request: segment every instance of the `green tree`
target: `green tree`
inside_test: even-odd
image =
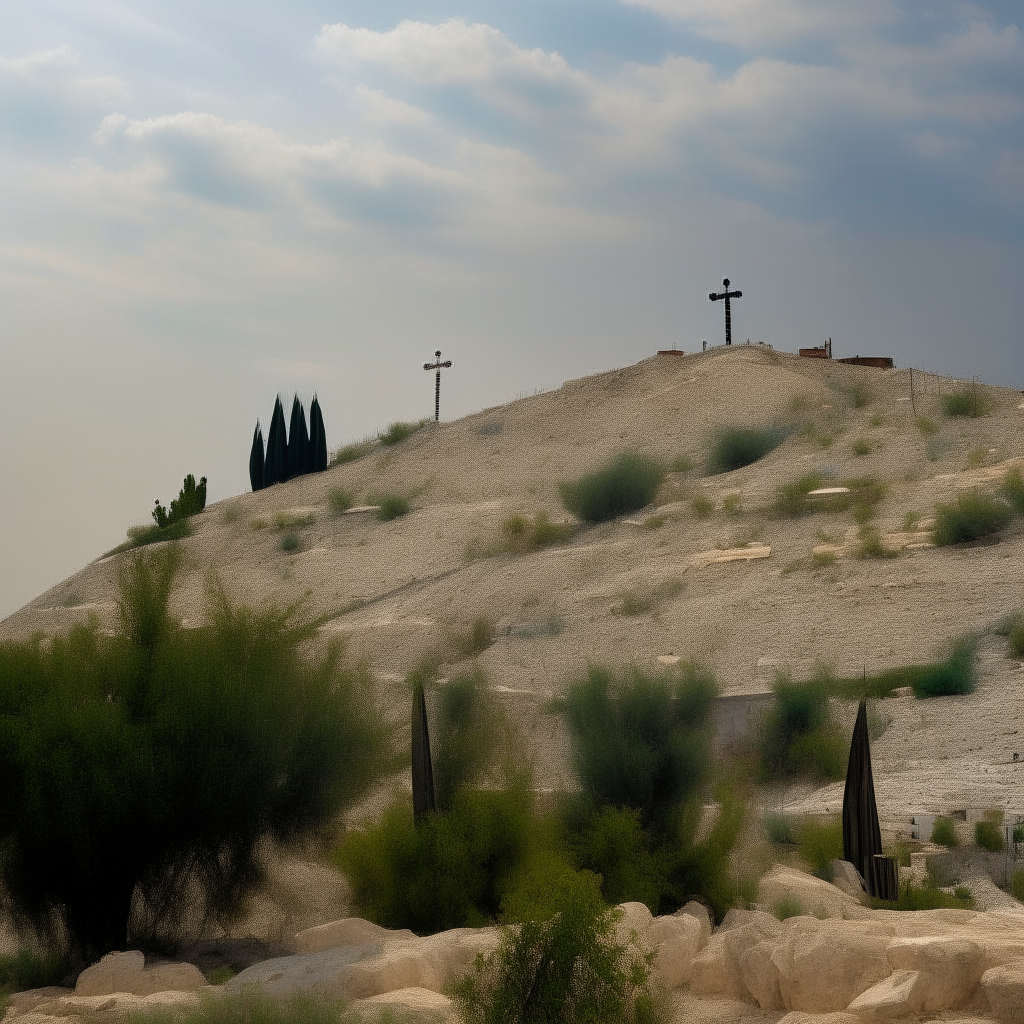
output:
[[[262,882],[261,852],[268,840],[286,844],[327,828],[393,764],[385,725],[370,701],[369,679],[343,666],[337,646],[312,660],[300,653],[319,623],[296,621],[296,608],[258,612],[232,607],[219,587],[211,581],[209,624],[184,630],[166,607],[182,558],[174,544],[163,550],[126,559],[119,577],[119,631],[110,637],[93,622],[51,640],[0,644],[0,891],[17,922],[56,942],[65,935],[71,952],[89,959],[145,937],[175,936],[201,893],[203,912],[226,920]]]

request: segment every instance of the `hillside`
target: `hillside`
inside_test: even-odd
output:
[[[455,671],[459,638],[483,615],[495,625],[494,642],[477,657],[491,685],[525,723],[537,749],[539,786],[567,784],[556,727],[539,711],[544,700],[590,663],[655,667],[678,657],[699,659],[714,670],[726,694],[765,691],[779,668],[802,677],[820,659],[847,675],[933,659],[946,641],[968,630],[981,631],[979,689],[968,697],[886,700],[883,715],[893,720],[873,747],[880,814],[894,825],[914,811],[996,806],[1024,812],[1024,728],[1024,666],[1006,656],[1006,640],[990,631],[1002,617],[1024,606],[1024,531],[1018,518],[994,543],[948,548],[928,547],[928,518],[936,504],[972,487],[993,490],[1011,465],[1024,465],[1024,401],[1017,391],[978,386],[989,412],[977,418],[947,418],[940,401],[962,385],[915,371],[912,402],[909,374],[796,357],[755,346],[681,356],[658,356],[449,423],[424,427],[407,440],[315,475],[221,501],[194,519],[195,535],[183,542],[189,565],[171,605],[186,624],[202,620],[207,573],[215,571],[235,602],[285,604],[305,596],[308,614],[330,616],[322,631],[345,637],[350,655],[365,660],[398,697],[404,676],[428,650],[443,650]],[[626,448],[693,465],[670,473],[655,506],[624,519],[578,530],[570,540],[529,551],[503,551],[505,519],[545,512],[555,523],[569,523],[557,486]],[[119,554],[99,559],[0,623],[0,638],[52,633],[93,615],[111,624]],[[870,476],[888,485],[873,522],[898,558],[856,558],[859,526],[851,510],[784,517],[771,511],[777,487],[814,471],[826,486]],[[786,425],[793,431],[776,450],[747,468],[707,477],[703,468],[716,427]],[[371,513],[332,514],[328,493],[343,487],[360,506],[383,492],[404,495],[413,507],[407,515],[382,523]],[[842,786],[787,794],[787,809],[837,809]],[[694,510],[697,495],[713,503],[706,518]],[[296,551],[281,550],[287,532],[299,537]],[[921,517],[908,532],[908,512]]]

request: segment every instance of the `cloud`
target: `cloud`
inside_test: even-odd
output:
[[[382,91],[359,84],[353,92],[353,102],[366,121],[381,125],[422,126],[430,124],[433,120],[433,116],[429,111],[395,98]]]
[[[116,149],[128,158],[145,160],[158,170],[165,188],[208,202],[243,208],[271,208],[294,202],[328,208],[340,216],[377,218],[393,216],[400,207],[406,216],[421,217],[444,200],[447,193],[466,184],[456,173],[390,150],[377,141],[357,144],[345,136],[317,144],[292,143],[271,129],[245,121],[229,122],[215,115],[193,112],[181,113],[136,121],[119,114],[105,116],[93,136],[98,146]],[[416,194],[415,205],[401,199],[403,192]]]
[[[16,58],[0,58],[0,91],[9,94],[15,90],[23,92],[28,91],[44,94],[72,106],[93,108],[124,100],[128,93],[125,83],[116,76],[90,76],[79,73],[79,60],[71,47],[66,45],[58,48],[38,51]]]

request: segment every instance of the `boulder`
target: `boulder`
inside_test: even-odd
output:
[[[73,994],[73,989],[56,986],[48,986],[14,993],[8,997],[9,1012],[12,1012],[12,1016],[19,1016],[32,1012],[40,1005]]]
[[[617,906],[616,910],[621,911],[621,916],[615,927],[616,941],[620,944],[627,945],[634,932],[637,940],[642,941],[647,930],[651,925],[654,919],[652,913],[643,903],[635,902],[626,902]]]
[[[833,1012],[845,1010],[858,995],[888,976],[892,970],[886,955],[886,949],[892,937],[892,927],[871,921],[818,920],[814,918],[800,917],[787,920],[785,938],[777,944],[771,957],[779,972],[780,995],[785,1009],[809,1012]]]
[[[768,940],[763,940],[743,951],[738,958],[741,980],[762,1009],[772,1011],[785,1009],[781,996],[779,985],[779,972],[772,959],[773,943]]]
[[[792,868],[777,864],[760,882],[758,901],[761,905],[770,908],[783,904],[795,902],[799,904],[804,914],[822,918],[866,919],[871,913],[858,899],[830,883]]]
[[[985,968],[983,951],[977,944],[966,939],[953,936],[926,936],[917,938],[898,938],[889,943],[886,952],[890,965],[896,970],[916,971],[921,973],[920,1001],[913,1012],[930,1012],[957,1008],[966,1005],[975,993]]]
[[[1024,1024],[1024,959],[1020,959],[986,970],[981,979],[981,987],[987,999],[992,1015],[1002,1024]]]
[[[455,1013],[452,1001],[443,995],[428,989],[414,987],[396,990],[353,1002],[350,1008],[358,1017],[368,1021],[375,1021],[383,1017],[392,1021],[395,1017],[409,1024],[429,1024],[436,1021],[454,1021]]]
[[[864,991],[849,1004],[848,1011],[868,1020],[880,1020],[909,1014],[917,1011],[920,1001],[922,976],[917,970],[895,970],[891,975]]]
[[[702,939],[701,945],[706,944],[713,931],[713,920],[710,911],[702,904],[695,901],[689,901],[676,912],[674,916],[689,916],[695,918],[701,923]]]
[[[820,1014],[812,1014],[801,1011],[791,1011],[779,1020],[777,1024],[861,1024],[860,1019],[857,1015],[846,1012],[839,1012]]]
[[[105,995],[113,993],[127,993],[143,996],[165,991],[192,991],[207,985],[206,979],[194,965],[187,963],[161,963],[146,967],[144,955],[141,951],[111,952],[94,964],[82,971],[78,978],[75,989],[75,995],[80,997]]]
[[[771,915],[759,911],[731,910],[707,944],[694,959],[690,988],[697,994],[716,995],[748,1002],[757,1002],[756,998],[744,982],[741,961],[745,951],[766,940],[781,937],[783,925]]]
[[[240,991],[248,985],[254,985],[273,998],[286,998],[302,992],[334,997],[345,997],[344,984],[345,974],[352,966],[379,955],[382,948],[380,943],[369,943],[364,945],[329,948],[318,952],[279,957],[259,962],[240,972],[221,987],[225,992]],[[370,992],[366,995],[374,995],[378,992]]]
[[[693,960],[705,944],[703,923],[697,918],[689,915],[672,915],[656,918],[645,933],[644,940],[647,946],[656,952],[654,974],[667,988],[675,988],[689,981],[693,971]]]
[[[360,918],[353,917],[339,920],[306,929],[295,935],[295,945],[299,953],[311,953],[330,948],[361,945],[372,943],[383,943],[392,939],[410,939],[416,936],[408,929],[390,930]]]

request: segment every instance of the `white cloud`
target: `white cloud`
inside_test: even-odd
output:
[[[69,45],[58,48],[38,51],[17,58],[0,58],[0,89],[8,91],[13,87],[27,88],[50,96],[72,106],[81,107],[95,107],[125,100],[128,92],[124,82],[116,76],[93,76],[80,74],[78,57]]]

